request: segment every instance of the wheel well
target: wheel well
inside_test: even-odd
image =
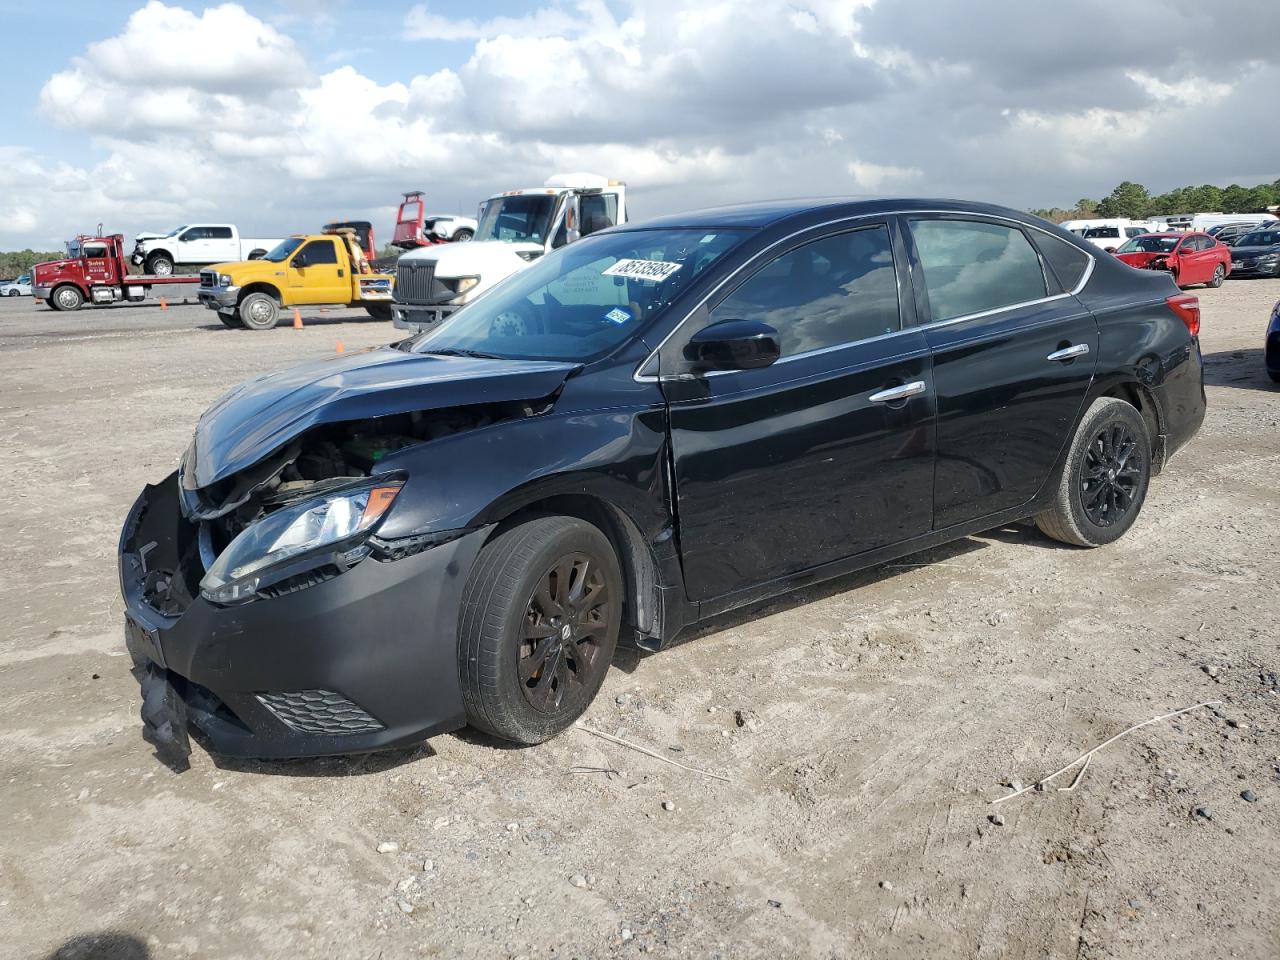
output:
[[[1102,395],[1125,401],[1138,410],[1146,425],[1152,448],[1152,474],[1158,474],[1162,468],[1164,460],[1164,438],[1158,405],[1148,389],[1134,381],[1115,385]]]
[[[148,250],[144,257],[144,263],[149,260],[158,255],[166,257],[172,261],[174,258],[172,254],[166,249],[154,249],[152,250]]]
[[[281,303],[281,296],[277,288],[267,283],[255,283],[246,286],[241,291],[238,298],[237,303],[242,302],[246,296],[252,293],[262,293],[270,297],[276,301],[278,305]]]
[[[595,526],[607,537],[619,560],[625,585],[624,623],[642,635],[653,636],[661,630],[661,609],[657,591],[658,581],[657,563],[640,530],[625,512],[603,500],[586,495],[565,495],[551,497],[526,505],[501,520],[501,526],[509,526],[527,517],[550,514],[574,517]]]

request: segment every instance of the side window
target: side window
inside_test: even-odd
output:
[[[295,256],[293,262],[295,266],[312,266],[324,264],[338,264],[334,242],[329,240],[317,240],[309,243]]]
[[[732,319],[751,319],[765,322],[779,331],[783,357],[861,340],[897,331],[901,326],[897,279],[888,228],[881,225],[815,240],[781,255],[748,278],[711,312],[710,322]]]
[[[185,242],[198,241],[206,238],[206,233],[205,228],[199,227],[194,227],[189,229],[182,235],[180,239]]]
[[[230,227],[211,227],[207,228],[209,239],[215,239],[228,240],[232,238],[232,232]]]
[[[1035,242],[1065,291],[1072,291],[1080,282],[1090,261],[1090,257],[1086,253],[1070,243],[1050,234],[1032,232]]]
[[[961,220],[911,220],[911,229],[922,268],[933,320],[938,321],[1001,308],[1042,298],[1048,294],[1040,259],[1021,230],[993,223]]]
[[[581,217],[582,217],[581,232],[582,237],[617,224],[617,196],[612,194],[583,195],[580,201]]]

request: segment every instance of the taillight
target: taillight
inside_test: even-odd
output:
[[[1200,328],[1200,308],[1198,296],[1184,293],[1168,297],[1165,302],[1169,308],[1186,326],[1192,336],[1198,336]]]

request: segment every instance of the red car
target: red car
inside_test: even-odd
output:
[[[1148,234],[1130,239],[1117,250],[1116,257],[1131,266],[1142,269],[1163,270],[1171,273],[1176,284],[1180,287],[1203,283],[1215,288],[1220,287],[1231,271],[1231,248],[1206,233],[1198,232],[1168,232]]]

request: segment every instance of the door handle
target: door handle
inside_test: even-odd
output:
[[[1049,354],[1046,359],[1050,361],[1066,361],[1089,353],[1090,349],[1088,344],[1077,344],[1057,350]]]
[[[897,386],[884,389],[869,395],[868,400],[874,403],[891,402],[901,400],[924,393],[927,385],[922,381],[915,381]]]

